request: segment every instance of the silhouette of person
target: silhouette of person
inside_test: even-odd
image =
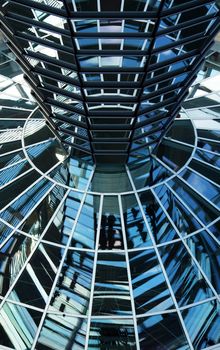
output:
[[[144,231],[143,232],[144,228],[144,224],[141,222],[139,222],[137,223],[138,231],[140,234],[142,238],[143,242],[146,242],[147,233]]]
[[[133,215],[134,219],[136,219],[139,212],[140,211],[134,208],[131,208],[131,212]]]
[[[114,247],[115,240],[114,233],[115,235],[114,227],[116,219],[114,215],[109,215],[108,220],[108,248],[111,249]]]
[[[107,219],[106,215],[102,215],[101,222],[100,239],[100,249],[106,249],[107,247],[106,229],[107,223]]]

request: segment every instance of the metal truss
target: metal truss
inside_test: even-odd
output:
[[[65,0],[61,2],[22,0],[2,1],[1,12],[1,29],[8,44],[25,73],[26,77],[50,127],[63,144],[79,155],[89,154],[95,162],[126,162],[129,156],[140,153],[147,148],[152,152],[158,145],[180,110],[181,105],[188,93],[188,88],[192,84],[219,27],[219,11],[214,0],[202,1],[196,0],[181,4],[175,1],[162,1],[153,5],[147,0],[142,11],[128,10],[122,0],[118,11],[108,9],[97,0],[95,10],[88,10],[77,2]]]

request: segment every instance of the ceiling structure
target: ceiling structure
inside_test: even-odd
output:
[[[138,157],[142,154],[154,150],[175,118],[179,113],[181,105],[188,93],[188,88],[192,84],[218,29],[219,20],[216,2],[212,0],[203,1],[197,0],[183,2],[178,0],[120,1],[78,1],[59,0],[44,1],[22,0],[2,1],[1,14],[1,29],[10,48],[24,71],[33,93],[50,127],[66,147],[71,147],[72,153],[85,158],[89,156],[96,162],[126,162],[131,157]]]
[[[82,150],[66,153],[58,140],[62,135],[52,127],[50,104],[45,104],[43,90],[34,85],[34,76],[22,52],[18,63],[19,53],[13,44],[16,37],[6,40],[1,37],[0,44],[0,230],[0,350],[144,350],[148,349],[207,350],[219,349],[220,344],[219,321],[220,285],[219,281],[220,261],[220,157],[220,89],[220,52],[217,40],[195,80],[189,89],[189,95],[182,105],[180,113],[156,150],[146,157],[145,148],[139,149],[134,157],[130,157],[128,164],[91,164],[92,154],[84,157]],[[30,18],[29,8],[20,5],[18,15],[27,14],[26,19]],[[79,2],[85,6],[95,6],[91,0]],[[8,25],[3,28],[9,39]],[[9,5],[4,1],[5,12]],[[72,134],[70,141],[77,141]]]

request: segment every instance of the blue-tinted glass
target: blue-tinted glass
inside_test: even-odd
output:
[[[218,168],[220,168],[220,160],[219,156],[214,154],[210,153],[200,150],[197,149],[194,156],[197,159],[202,160],[202,161],[214,166]]]
[[[9,347],[14,349],[18,348],[23,349],[30,349],[32,345],[34,337],[35,337],[40,320],[42,316],[42,313],[29,308],[25,308],[19,305],[13,304],[9,302],[6,302],[3,307],[4,319],[2,316],[0,321],[1,339],[1,346]],[[17,334],[15,336],[11,334]]]
[[[138,204],[135,195],[127,195],[122,197],[123,213],[127,243],[128,249],[139,247],[142,247],[152,245],[152,244],[148,231]]]
[[[170,295],[166,282],[154,250],[146,250],[144,251],[134,252],[129,254],[131,277],[135,305],[137,314],[142,314],[148,312],[155,312],[162,311],[173,308],[173,302]]]
[[[198,217],[201,221],[205,224],[209,223],[218,217],[219,217],[219,211],[197,194],[197,192],[188,187],[185,183],[180,180],[176,178],[174,179],[176,180],[172,180],[168,182],[168,183],[183,201]]]
[[[99,249],[110,249],[108,250],[117,249],[123,249],[124,245],[123,243],[122,232],[121,221],[119,209],[118,198],[117,196],[104,196],[103,207],[101,221],[101,225],[99,245]]]
[[[219,207],[220,202],[220,198],[219,187],[210,182],[199,175],[189,170],[185,169],[180,174],[197,192],[202,194],[205,197],[215,204],[215,205]]]
[[[132,315],[131,306],[130,295],[128,278],[127,271],[127,266],[124,253],[117,253],[99,253],[98,256],[96,268],[96,273],[94,290],[92,314],[95,315]]]
[[[140,318],[138,320],[138,329],[140,344],[140,349],[143,350],[150,349],[154,350],[159,349],[163,350],[167,349],[184,350],[189,350],[190,348],[188,344],[179,319],[176,313],[174,312],[170,314],[165,314]]]
[[[202,231],[202,232],[195,235],[187,239],[187,243],[191,251],[200,265],[205,274],[214,287],[219,294],[220,292],[220,282],[219,278],[220,262],[220,253],[218,244],[206,231]]]
[[[200,305],[192,307],[183,311],[182,313],[185,324],[195,350],[200,350],[208,347],[208,348],[213,346],[219,344],[220,340],[220,336],[219,327],[220,323],[219,310],[219,305],[215,300],[210,302],[204,303]]]
[[[64,263],[56,286],[49,307],[49,311],[59,311],[63,313],[71,314],[87,314],[90,300],[91,283],[94,264],[94,254],[87,252],[81,252],[69,250]]]
[[[72,240],[71,245],[75,247],[82,248],[87,248],[94,249],[96,241],[97,227],[99,215],[99,204],[100,200],[99,196],[87,195],[81,211],[74,231]],[[71,215],[70,216],[70,220],[72,220]]]
[[[143,206],[144,212],[145,215],[150,227],[152,233],[156,242],[156,243],[160,243],[172,240],[178,238],[174,228],[168,220],[167,217],[162,209],[156,199],[150,191],[140,192],[140,199]]]
[[[26,304],[40,308],[44,308],[48,300],[49,295],[55,278],[58,267],[62,258],[63,251],[62,249],[44,244],[40,244],[37,248],[19,277],[14,286],[8,297],[11,300],[19,301]],[[22,268],[22,262],[21,265]]]
[[[92,319],[91,322],[89,340],[89,349],[93,349],[102,350],[106,349],[111,350],[136,350],[136,346],[134,328],[132,319],[115,319]]]
[[[199,223],[191,214],[187,209],[173,194],[165,185],[161,186],[157,186],[154,190],[171,219],[176,226],[180,234],[184,236],[201,228],[202,227]]]
[[[36,348],[40,350],[61,350],[65,349],[78,350],[84,350],[85,348],[86,331],[87,325],[87,320],[79,318],[63,315],[56,315],[48,313],[44,321],[37,343]]]
[[[0,293],[3,297],[7,292],[10,286],[14,281],[24,264],[34,248],[36,243],[36,241],[29,239],[31,238],[26,237],[21,234],[14,234],[2,247],[0,251],[0,264],[1,268],[0,279]]]
[[[171,244],[159,248],[163,263],[179,306],[183,306],[214,296],[210,288],[207,284],[185,247],[182,243],[177,243]]]

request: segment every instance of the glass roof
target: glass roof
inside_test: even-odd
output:
[[[165,115],[160,118],[152,112],[151,124],[145,125],[145,118],[138,120],[141,125],[132,131],[121,129],[108,130],[102,127],[88,131],[86,124],[87,117],[57,105],[56,119],[51,110],[52,102],[45,103],[45,86],[61,89],[50,98],[76,108],[80,105],[70,102],[82,96],[78,79],[81,73],[76,72],[69,66],[62,70],[62,79],[72,79],[67,82],[45,78],[43,74],[36,75],[24,61],[18,61],[19,54],[4,35],[0,47],[0,226],[0,350],[157,350],[217,350],[220,344],[219,329],[219,314],[220,288],[219,279],[220,199],[219,195],[220,177],[219,71],[220,60],[217,37],[194,81],[190,86],[187,98],[183,101],[170,129],[164,136],[157,148],[139,147],[139,135],[151,141],[153,131],[159,138]],[[118,22],[123,7],[124,20],[130,20],[134,10],[141,21],[145,9],[151,20],[155,20],[160,1],[130,1],[107,1],[84,1],[68,2],[70,21],[83,21],[82,11],[93,22],[105,20],[99,16],[107,17],[113,5],[112,20]],[[27,9],[58,29],[66,30],[58,20],[66,20],[66,7],[63,1],[43,1],[11,0],[3,3],[9,17],[18,5],[17,15],[24,16]],[[127,164],[93,163],[95,152],[90,152],[91,142],[86,139],[89,131],[92,140],[110,137],[117,140],[117,145],[133,132],[133,140]],[[164,1],[164,15],[175,16],[175,10],[187,11],[191,2]],[[56,74],[55,65],[37,63],[35,67]],[[64,55],[68,62],[68,36],[62,32]],[[117,102],[117,111],[129,110],[128,102]],[[69,100],[60,100],[56,97],[64,92],[70,91]],[[103,109],[110,112],[112,100],[105,100]],[[116,98],[116,93],[110,90],[105,98]],[[45,13],[49,7],[53,16],[49,20]],[[92,92],[90,97],[100,99],[99,92]],[[118,87],[120,97],[129,97]],[[52,60],[54,51],[45,51]],[[55,44],[61,39],[56,31]],[[95,82],[98,78],[92,78],[86,84]],[[76,134],[67,136],[67,129]],[[25,33],[25,25],[20,22],[23,26],[19,29]],[[117,119],[112,117],[111,128]],[[41,30],[38,39],[45,36]],[[123,115],[118,114],[119,118],[122,124]],[[85,103],[99,103],[89,100]],[[77,143],[79,138],[85,143]]]
[[[21,61],[26,73],[26,78],[32,86],[34,96],[44,106],[44,115],[57,136],[67,148],[72,146],[72,152],[91,156],[95,162],[112,162],[125,163],[131,157],[144,152],[152,152],[159,143],[174,119],[179,114],[181,104],[188,94],[189,89],[218,29],[218,9],[214,1],[189,1],[184,3],[174,0],[170,1],[162,0],[132,1],[126,0],[109,2],[100,0],[94,1],[55,1],[11,0],[3,2],[2,9],[3,33],[16,57]]]

